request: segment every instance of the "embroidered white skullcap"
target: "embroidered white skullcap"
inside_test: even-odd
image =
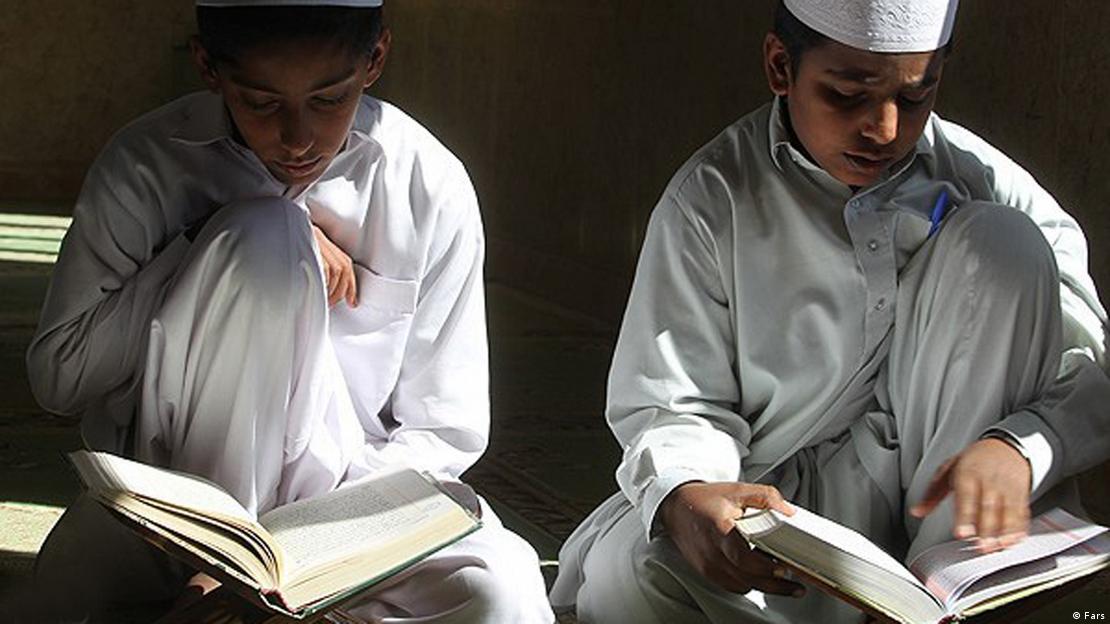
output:
[[[284,6],[331,6],[356,7],[381,7],[384,0],[196,0],[196,6],[223,7]]]
[[[958,0],[783,0],[787,9],[805,25],[834,40],[855,48],[876,52],[894,53],[931,51],[945,46],[951,37]]]

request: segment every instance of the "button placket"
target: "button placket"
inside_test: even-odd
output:
[[[871,349],[884,337],[893,321],[894,300],[896,289],[896,272],[893,255],[889,252],[894,247],[890,244],[891,228],[888,222],[890,218],[889,214],[868,209],[871,203],[865,198],[857,198],[849,201],[849,207],[860,206],[862,210],[853,211],[849,226],[857,251],[857,259],[865,281],[867,299],[864,319],[867,348]]]

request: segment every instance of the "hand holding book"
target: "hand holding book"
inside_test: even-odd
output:
[[[794,510],[773,486],[744,483],[713,483],[691,482],[679,486],[666,497],[660,507],[659,516],[665,529],[684,557],[698,573],[728,591],[742,594],[754,589],[773,594],[801,596],[805,590],[804,586],[785,579],[788,570],[765,554],[752,548],[741,534],[735,531],[735,519],[743,514],[746,508],[773,509],[787,516],[792,515]]]

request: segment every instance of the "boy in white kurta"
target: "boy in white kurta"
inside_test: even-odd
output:
[[[625,453],[616,475],[621,491],[598,508],[566,542],[551,599],[556,608],[576,606],[580,621],[592,623],[847,622],[863,620],[861,612],[783,577],[784,567],[748,548],[731,523],[748,505],[789,511],[788,499],[854,528],[898,556],[909,556],[954,534],[993,549],[1021,540],[1031,509],[1076,504],[1071,476],[1107,458],[1110,445],[1110,385],[1103,371],[1106,317],[1087,272],[1085,239],[1076,224],[1028,173],[970,132],[931,113],[956,6],[947,0],[784,0],[763,51],[775,101],[739,120],[694,155],[673,178],[651,218],[609,378],[607,418]]]
[[[211,92],[189,95],[144,116],[117,133],[93,165],[76,205],[27,362],[37,400],[50,411],[81,414],[84,438],[91,448],[110,450],[209,478],[223,486],[253,513],[320,494],[388,466],[407,465],[455,481],[486,449],[489,427],[486,333],[482,271],[484,239],[476,197],[463,165],[421,125],[390,104],[362,95],[381,73],[391,35],[381,29],[380,1],[297,2],[204,0],[197,3],[200,34],[193,55]],[[483,529],[446,548],[366,597],[350,614],[368,621],[474,622],[551,622],[535,551],[505,528],[482,502]],[[84,498],[66,514],[40,555],[38,575],[44,592],[57,588],[89,610],[119,599],[143,599],[182,591],[181,571],[154,555]]]

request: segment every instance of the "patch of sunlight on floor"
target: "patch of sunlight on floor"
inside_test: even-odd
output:
[[[37,553],[47,535],[63,512],[65,508],[53,506],[14,502],[0,502],[0,551],[32,555]]]
[[[0,261],[46,264],[54,264],[61,242],[72,220],[70,217],[43,215],[0,213]]]

